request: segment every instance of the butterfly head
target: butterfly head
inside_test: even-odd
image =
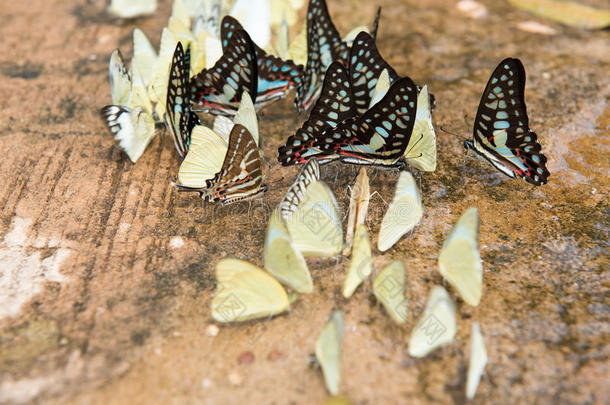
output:
[[[467,150],[475,150],[474,144],[472,140],[465,140],[463,144],[464,148]]]

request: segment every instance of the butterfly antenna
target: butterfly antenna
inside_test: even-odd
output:
[[[377,196],[381,199],[386,206],[388,206],[388,205],[384,198],[382,197],[378,191],[375,191],[371,194],[370,194],[369,198],[371,198],[376,195]]]
[[[453,132],[447,130],[442,126],[440,126],[440,130],[446,133],[454,136],[463,141],[469,140],[468,139],[461,136]]]

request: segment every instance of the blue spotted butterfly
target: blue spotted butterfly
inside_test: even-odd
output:
[[[316,137],[326,129],[333,128],[353,115],[354,111],[354,106],[348,78],[348,69],[338,62],[333,62],[326,72],[320,96],[311,111],[309,118],[295,134],[289,137],[285,145],[278,149],[279,154],[278,161],[284,166],[304,163],[313,158],[317,158],[322,164],[334,158],[323,154],[320,148],[314,147]]]
[[[406,164],[403,155],[411,137],[415,122],[418,98],[417,87],[410,78],[406,77],[395,81],[382,99],[361,116],[352,116],[333,128],[328,128],[316,137],[314,148],[320,149],[323,154],[338,158],[345,163],[403,169]]]
[[[289,89],[297,86],[300,82],[303,71],[303,66],[295,64],[292,60],[285,60],[268,54],[258,46],[254,44],[257,62],[258,74],[258,82],[256,100],[256,105],[257,109],[276,100],[283,98]],[[234,18],[230,16],[225,16],[222,21],[221,26],[221,41],[224,53],[229,50],[229,42],[232,37],[233,33],[243,29],[240,23]]]
[[[184,159],[188,151],[190,143],[190,135],[193,128],[200,123],[198,116],[192,110],[189,82],[190,56],[190,46],[184,54],[182,43],[178,42],[175,49],[170,70],[169,76],[166,107],[166,112],[164,117],[166,125],[172,136],[178,154]]]
[[[396,72],[383,58],[380,54],[375,43],[374,37],[363,31],[358,34],[353,43],[349,56],[350,78],[350,83],[358,114],[363,114],[368,108],[378,79],[383,69],[387,70],[391,84],[400,78]],[[433,94],[429,94],[431,107],[433,109],[435,105],[435,98]],[[417,88],[419,92],[421,88],[418,84]]]
[[[237,111],[242,94],[245,91],[252,95],[252,101],[256,103],[256,98],[258,83],[257,65],[254,44],[245,30],[238,30],[232,34],[222,56],[212,68],[204,70],[190,79],[191,95],[192,102],[198,104],[196,111],[207,112],[217,115],[234,115]]]
[[[325,0],[310,0],[307,13],[307,48],[308,52],[307,61],[302,81],[297,87],[297,92],[295,100],[296,111],[308,110],[320,93],[322,79],[327,69],[333,61],[338,61],[347,66],[350,47],[348,43],[342,40],[330,17]],[[373,39],[376,35],[380,11],[378,10],[373,27],[372,33]]]
[[[526,77],[524,67],[519,59],[507,58],[498,65],[492,74],[483,93],[476,115],[473,132],[473,140],[464,141],[464,147],[468,150],[472,150],[491,164],[502,173],[512,178],[519,177],[534,185],[538,186],[546,183],[550,174],[546,167],[546,157],[541,152],[541,147],[537,140],[537,135],[529,129],[524,93]]]

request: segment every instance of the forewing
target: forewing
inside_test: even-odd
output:
[[[165,116],[166,124],[173,138],[176,149],[179,155],[184,158],[189,148],[191,132],[194,126],[199,125],[199,119],[195,113],[191,111],[191,101],[189,95],[189,66],[183,50],[182,44],[178,41],[173,57],[169,77],[166,105],[166,112]]]
[[[254,102],[257,94],[257,71],[255,51],[253,42],[243,29],[234,33],[231,38],[225,52],[212,68],[204,70],[192,78],[190,83],[192,100],[203,105],[203,110],[216,114],[234,114],[243,92],[246,91],[251,94]]]
[[[208,189],[205,193],[205,196],[208,201],[220,201],[225,204],[248,198],[265,191],[267,189],[262,185],[263,177],[261,157],[257,146],[252,136],[246,128],[239,124],[235,124],[231,132],[229,140],[229,146],[221,169],[212,180],[208,182]]]
[[[354,99],[354,103],[359,114],[363,114],[367,111],[379,77],[383,70],[387,70],[390,80],[390,84],[394,83],[399,77],[395,70],[382,58],[378,51],[373,38],[367,32],[361,31],[354,41],[350,53],[349,63],[350,69],[350,82]]]

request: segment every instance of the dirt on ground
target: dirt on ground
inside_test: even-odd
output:
[[[375,271],[394,260],[403,260],[407,270],[408,321],[401,327],[393,322],[373,296],[370,279],[347,301],[340,292],[348,262],[347,258],[308,260],[316,291],[299,296],[288,313],[270,319],[220,327],[214,337],[210,305],[215,287],[214,266],[222,257],[235,256],[261,265],[267,218],[294,179],[299,168],[282,168],[277,161],[277,149],[307,118],[294,112],[292,96],[265,109],[259,117],[269,189],[263,199],[224,207],[203,205],[197,195],[179,194],[172,188],[180,163],[169,135],[162,128],[136,165],[121,152],[99,115],[100,108],[110,103],[107,67],[110,54],[116,46],[130,56],[132,28],[140,27],[157,45],[172,4],[162,0],[155,16],[122,22],[105,14],[104,0],[36,0],[4,4],[0,9],[0,106],[0,138],[3,154],[0,171],[0,403],[102,404],[187,403],[317,404],[328,397],[320,371],[311,360],[316,339],[333,309],[342,309],[345,319],[340,392],[354,404],[433,403],[464,403],[471,323],[480,322],[489,360],[473,403],[529,404],[533,403],[602,404],[610,399],[608,273],[610,107],[610,32],[569,28],[517,10],[504,1],[483,1],[489,12],[484,18],[472,18],[457,9],[455,1],[328,0],[329,10],[342,35],[356,25],[369,24],[378,4],[383,8],[377,44],[382,55],[401,74],[428,85],[437,102],[433,116],[438,138],[437,172],[417,174],[426,213],[418,227],[386,253],[373,250]],[[527,71],[526,98],[531,128],[537,132],[551,172],[548,184],[540,187],[507,178],[481,160],[465,159],[463,139],[469,136],[481,93],[495,64],[507,56],[520,57]],[[466,304],[446,285],[457,305],[458,331],[454,342],[419,360],[407,355],[409,337],[433,285],[445,285],[437,267],[438,251],[456,219],[470,206],[478,207],[481,219],[480,246],[484,267],[482,302],[476,308]],[[370,169],[372,198],[367,223],[374,242],[398,173]],[[346,215],[350,185],[356,176],[356,169],[334,163],[321,170]],[[517,25],[532,20],[556,30],[546,34],[525,31]],[[609,7],[607,1],[588,1],[592,5]]]

